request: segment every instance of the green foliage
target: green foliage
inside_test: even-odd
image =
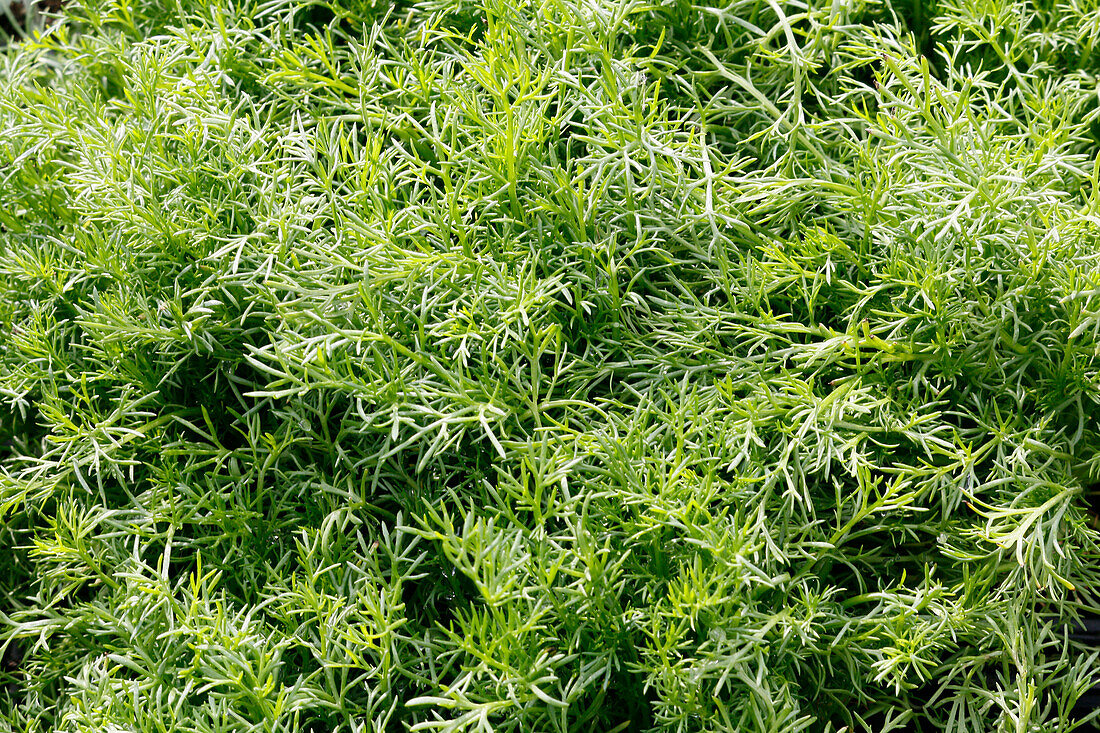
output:
[[[60,20],[11,39],[0,60],[0,557],[0,730],[25,731],[878,731],[1071,731],[1074,702],[1097,680],[1096,653],[1068,638],[1082,614],[1100,612],[1100,547],[1085,493],[1100,477],[1100,213],[1095,2],[943,1],[933,4],[559,0],[112,0],[76,1]]]

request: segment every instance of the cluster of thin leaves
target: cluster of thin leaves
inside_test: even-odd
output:
[[[842,731],[1071,731],[1074,703],[1097,679],[1096,654],[1070,639],[1079,617],[1100,607],[1100,539],[1087,510],[1087,487],[1100,478],[1100,211],[1097,90],[1100,7],[1095,0],[947,0],[891,5],[869,0],[212,0],[73,0],[62,18],[9,43],[0,60],[0,731],[41,731]]]

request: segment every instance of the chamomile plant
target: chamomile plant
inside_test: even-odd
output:
[[[521,0],[71,0],[58,20],[10,41],[0,57],[0,510],[0,731],[628,732],[777,731],[1072,731],[1095,716],[1076,704],[1097,681],[1097,656],[1074,633],[1100,606],[1100,548],[1087,488],[1100,480],[1100,302],[1096,3],[998,2]]]

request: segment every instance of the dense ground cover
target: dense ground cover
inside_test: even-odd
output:
[[[1100,478],[1100,305],[1097,76],[1100,11],[1094,0],[960,0],[894,5],[870,1],[374,0],[71,1],[61,22],[25,28],[0,58],[0,731],[620,731],[1071,730],[1073,703],[1098,677],[1095,654],[1067,640],[1077,618],[1100,607],[1100,553],[1086,489]]]

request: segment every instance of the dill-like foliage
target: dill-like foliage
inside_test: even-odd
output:
[[[60,18],[11,36],[0,58],[0,731],[356,732],[1071,731],[1081,720],[1073,705],[1097,681],[1096,653],[1070,638],[1081,617],[1100,610],[1100,548],[1083,490],[1100,478],[1100,302],[1096,2],[732,0],[72,0]]]

